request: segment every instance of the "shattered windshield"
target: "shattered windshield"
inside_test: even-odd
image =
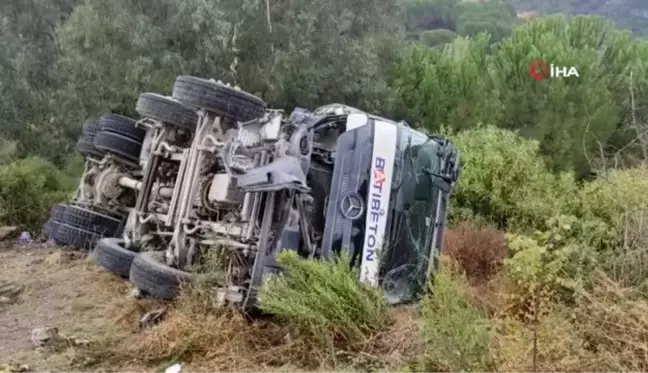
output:
[[[447,193],[441,192],[441,198],[439,202],[439,188],[434,185],[436,177],[431,174],[440,172],[442,157],[439,157],[440,144],[424,135],[402,125],[399,137],[398,161],[392,186],[394,194],[390,203],[390,211],[388,223],[388,244],[383,250],[381,262],[381,273],[382,285],[389,301],[393,303],[405,302],[414,298],[424,290],[428,268],[428,260],[433,246],[439,247],[440,237],[434,238],[435,221],[444,224],[447,199]],[[433,245],[433,239],[437,244]]]

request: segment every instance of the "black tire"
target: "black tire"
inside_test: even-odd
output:
[[[134,119],[119,115],[113,114],[106,114],[100,118],[100,132],[110,132],[136,141],[137,142],[142,143],[146,134],[146,130],[136,126],[136,122]]]
[[[154,119],[177,127],[189,131],[194,131],[197,125],[198,117],[195,111],[173,98],[164,96],[154,93],[142,93],[139,97],[136,106],[136,110],[142,117],[146,117]]]
[[[67,209],[68,205],[64,204],[56,204],[51,208],[50,212],[50,216],[51,220],[55,221],[62,222],[64,218],[66,209]]]
[[[68,206],[65,211],[63,222],[72,226],[96,233],[103,236],[113,236],[119,229],[122,221],[118,218],[110,216],[94,211],[87,207],[79,206]]]
[[[177,76],[174,86],[172,96],[178,100],[188,105],[204,109],[227,117],[239,122],[246,122],[263,116],[265,110],[267,106],[265,102],[258,97],[246,92],[237,90],[219,83],[212,82],[208,80],[191,76]]]
[[[131,283],[137,288],[147,293],[154,298],[165,300],[172,300],[177,296],[181,284],[191,282],[192,276],[190,273],[167,266],[164,262],[164,252],[156,252],[143,252],[137,255],[133,261],[130,269],[129,278]]]
[[[104,153],[98,150],[94,145],[94,136],[85,135],[81,135],[78,140],[76,144],[75,150],[81,154],[85,156],[90,156],[103,157]]]
[[[98,150],[118,156],[135,163],[138,163],[142,145],[141,141],[137,141],[119,134],[102,130],[94,137],[94,145]]]
[[[96,242],[101,238],[101,236],[93,232],[80,228],[69,225],[70,224],[60,223],[53,236],[54,243],[64,246],[70,246],[84,250],[88,250],[95,246]]]
[[[51,220],[48,220],[44,225],[42,229],[42,235],[49,238],[51,234],[52,224]]]
[[[82,135],[92,138],[100,129],[100,125],[98,121],[94,120],[87,120],[83,125],[82,131]]]
[[[103,238],[98,241],[92,254],[92,258],[97,264],[113,273],[125,278],[129,277],[131,265],[138,252],[124,248],[124,239],[114,238]]]
[[[50,218],[44,227],[43,231],[49,239],[53,239],[60,224],[63,221],[66,209],[67,209],[67,205],[63,204],[56,204],[51,208],[50,213]]]

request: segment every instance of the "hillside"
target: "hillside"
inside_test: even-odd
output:
[[[631,30],[634,34],[640,34],[644,35],[648,34],[648,1],[642,0],[511,0],[518,11],[523,12],[535,11],[547,14],[558,13],[595,15],[603,16],[613,21],[618,28]]]

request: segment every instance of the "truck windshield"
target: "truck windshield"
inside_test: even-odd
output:
[[[400,303],[415,299],[425,290],[427,279],[428,265],[431,254],[435,261],[432,269],[438,269],[438,257],[446,216],[448,192],[439,188],[435,174],[441,173],[444,159],[442,144],[418,132],[403,126],[399,135],[398,163],[395,172],[388,224],[388,243],[381,256],[381,265],[380,278],[388,300],[392,303]],[[435,224],[437,228],[436,240],[434,233]]]

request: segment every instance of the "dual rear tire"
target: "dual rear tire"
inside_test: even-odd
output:
[[[99,121],[89,121],[84,124],[83,131],[76,144],[76,150],[83,155],[101,158],[106,154],[110,154],[133,163],[138,163],[142,146],[146,131],[142,128],[138,127],[135,120],[124,116],[113,114],[108,114],[101,117]]]
[[[192,281],[192,274],[167,266],[164,262],[164,252],[156,251],[139,252],[137,247],[126,247],[124,239],[116,238],[104,238],[98,241],[91,257],[95,263],[112,273],[123,278],[128,278],[134,287],[157,299],[168,300],[174,299],[182,286]]]
[[[136,110],[142,117],[150,118],[189,132],[195,131],[198,120],[196,108],[220,115],[238,122],[247,122],[263,116],[267,107],[266,103],[256,96],[212,81],[190,76],[179,76],[176,80],[171,98],[153,93],[142,93],[137,101]],[[124,240],[110,237],[97,239],[92,258],[97,264],[116,275],[128,278],[134,286],[155,298],[167,300],[175,299],[182,285],[192,281],[193,274],[165,265],[164,252],[156,251],[139,252],[137,248],[126,247]],[[134,163],[138,162],[145,133],[136,127],[132,119],[111,114],[101,118],[99,128],[93,138],[93,145],[99,152],[112,154]],[[114,228],[107,221],[99,219],[97,226]],[[83,234],[90,234],[90,230]]]
[[[57,204],[53,207],[51,213],[51,218],[45,226],[43,232],[47,234],[48,238],[58,245],[72,247],[83,250],[89,250],[95,245],[97,241],[103,237],[110,237],[119,234],[121,230],[123,219],[121,216],[115,216],[98,211],[88,206],[78,204],[70,205]]]

